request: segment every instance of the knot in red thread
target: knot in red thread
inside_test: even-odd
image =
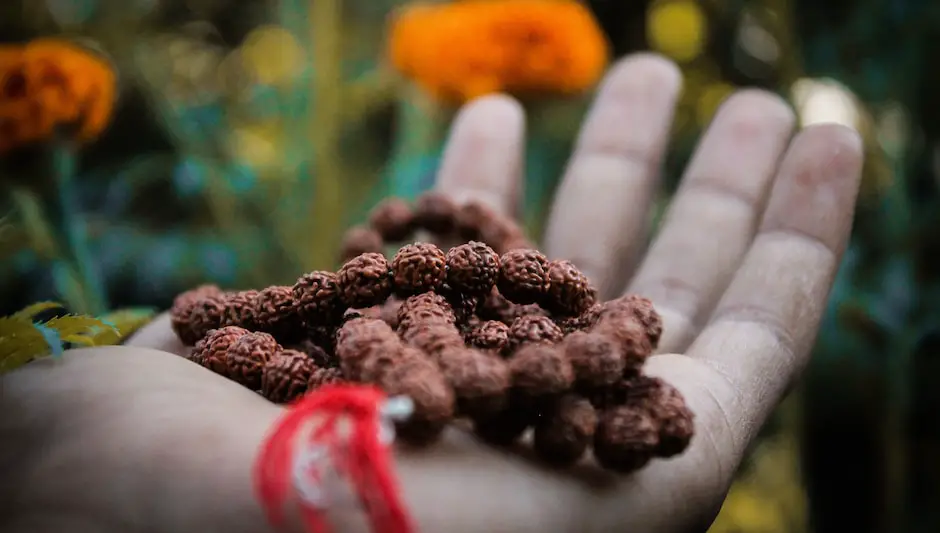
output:
[[[284,522],[284,508],[290,498],[297,498],[305,530],[317,533],[329,533],[331,529],[323,514],[330,498],[326,475],[333,472],[347,481],[366,512],[374,533],[413,533],[414,529],[399,497],[399,488],[394,474],[388,445],[393,435],[391,419],[408,415],[399,408],[395,414],[392,403],[378,388],[358,385],[327,385],[305,396],[290,406],[264,444],[256,464],[255,479],[257,492],[270,521],[279,528]]]

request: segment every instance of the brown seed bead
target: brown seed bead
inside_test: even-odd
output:
[[[228,293],[226,295],[227,300],[226,309],[222,318],[222,326],[238,326],[251,330],[256,329],[257,325],[255,316],[259,291],[255,290],[245,290]]]
[[[504,217],[499,218],[486,221],[480,228],[480,240],[490,244],[496,250],[500,253],[504,253],[512,249],[524,247],[530,249],[534,247],[525,238],[521,228],[513,221]]]
[[[509,339],[509,327],[501,322],[491,320],[483,322],[470,331],[467,335],[466,339],[466,343],[470,346],[480,349],[498,353],[502,352],[508,345]]]
[[[510,391],[505,407],[497,413],[473,418],[473,425],[475,433],[484,441],[497,446],[510,446],[519,440],[530,426],[536,422],[539,416],[539,411],[528,398],[520,398],[519,391]]]
[[[613,471],[627,473],[635,471],[647,464],[656,452],[659,441],[659,425],[648,410],[634,405],[623,405],[601,411],[594,438],[593,453],[600,466]]]
[[[337,275],[327,271],[314,271],[306,274],[297,279],[291,290],[297,313],[302,320],[308,325],[332,324],[340,317],[345,309],[340,300],[340,289]]]
[[[433,307],[437,307],[441,309],[447,322],[454,322],[455,319],[452,308],[446,298],[436,293],[425,293],[413,296],[404,300],[399,307],[398,316],[399,322],[415,308]]]
[[[384,242],[381,234],[374,229],[363,226],[354,226],[347,230],[343,238],[341,245],[341,257],[344,262],[364,253],[382,253],[384,249]]]
[[[337,326],[329,325],[319,325],[311,326],[307,325],[306,331],[309,341],[323,350],[332,360],[332,354],[334,354],[336,349],[336,338]]]
[[[542,417],[535,428],[533,439],[533,448],[541,458],[552,464],[566,466],[574,463],[582,457],[592,442],[598,419],[597,412],[588,400],[573,394],[568,394],[561,397],[546,416]]]
[[[405,240],[413,232],[415,218],[411,207],[408,202],[400,198],[393,197],[385,199],[374,207],[369,217],[369,224],[378,231],[386,242],[393,242]]]
[[[605,317],[591,331],[596,334],[607,336],[619,343],[621,348],[625,363],[625,373],[631,374],[637,373],[652,353],[652,348],[645,329],[634,319],[622,321],[616,321]]]
[[[204,284],[178,294],[174,299],[171,307],[183,307],[207,296],[221,295],[223,292],[217,285],[211,284]]]
[[[259,332],[252,332],[241,336],[226,352],[226,364],[228,368],[228,377],[252,390],[260,390],[264,367],[270,359],[283,349],[271,334]]]
[[[422,444],[434,440],[441,432],[454,415],[455,400],[452,388],[448,384],[440,368],[418,349],[405,347],[398,361],[384,372],[376,384],[390,396],[403,395],[409,397],[414,404],[414,412],[408,420],[399,426],[400,436],[409,442]]]
[[[250,332],[245,329],[234,325],[212,330],[202,339],[197,342],[190,357],[195,362],[222,376],[228,376],[228,367],[226,361],[226,354],[230,347],[240,338]]]
[[[394,331],[386,324],[380,320],[364,318],[358,318],[347,321],[337,332],[336,355],[344,375],[348,379],[356,381],[363,380],[363,374],[367,374],[365,378],[371,378],[379,367],[383,356],[387,359],[390,354],[393,360],[402,347],[401,343]]]
[[[448,235],[454,228],[457,206],[446,194],[435,191],[429,191],[419,195],[414,204],[415,225],[437,235]]]
[[[288,349],[278,353],[264,364],[261,383],[262,396],[275,403],[287,403],[303,395],[306,391],[307,385],[311,374],[316,367],[312,360],[302,353],[297,351]]]
[[[482,299],[476,310],[477,315],[484,320],[494,320],[502,322],[507,325],[511,325],[516,318],[527,315],[535,315],[548,316],[546,312],[539,306],[535,304],[523,305],[518,305],[511,302],[503,296],[494,288],[492,292],[486,297]]]
[[[500,217],[496,211],[484,204],[478,201],[471,201],[462,205],[457,209],[455,217],[455,230],[459,238],[468,241],[480,239],[480,230],[487,221]]]
[[[481,242],[473,241],[452,248],[446,253],[447,276],[447,283],[452,290],[466,295],[481,296],[488,295],[494,287],[499,274],[500,262],[500,257],[492,248]]]
[[[576,331],[584,331],[593,328],[597,323],[600,315],[604,307],[603,304],[595,303],[579,316],[571,317],[564,317],[556,318],[556,322],[566,335]]]
[[[652,303],[649,299],[636,295],[627,295],[620,298],[610,301],[605,304],[601,315],[608,316],[625,313],[633,316],[642,324],[650,341],[651,346],[654,350],[658,345],[663,331],[663,323],[662,318],[655,309]]]
[[[512,351],[517,349],[523,345],[533,343],[545,343],[554,344],[560,342],[563,338],[563,333],[559,327],[548,317],[537,315],[525,315],[517,318],[509,328],[508,341],[507,350]]]
[[[399,310],[403,301],[394,297],[390,297],[380,308],[380,318],[388,324],[388,325],[394,329],[398,327],[398,316]]]
[[[434,244],[420,242],[404,246],[396,253],[391,264],[394,290],[397,295],[405,297],[436,290],[442,286],[447,275],[444,252]]]
[[[179,339],[186,344],[191,344],[203,337],[211,330],[221,328],[223,316],[227,309],[227,296],[223,293],[208,295],[193,301],[188,313],[188,325],[181,330],[188,337]]]
[[[305,339],[291,347],[294,349],[306,355],[318,367],[331,367],[336,366],[336,362],[326,349],[310,339]]]
[[[325,385],[337,383],[341,383],[345,381],[343,374],[338,368],[315,368],[311,373],[307,383],[307,392],[311,392],[316,390]]]
[[[550,262],[548,268],[549,288],[543,305],[554,314],[566,316],[579,316],[596,303],[596,291],[591,285],[587,278],[572,262],[564,260],[555,260]]]
[[[463,347],[464,343],[458,331],[453,325],[441,323],[429,323],[427,324],[421,324],[409,330],[407,336],[403,338],[407,344],[423,351],[433,360],[438,361],[442,352],[449,348],[456,347]]]
[[[559,347],[543,343],[523,345],[509,360],[509,364],[513,385],[519,390],[533,397],[562,393],[568,390],[574,382],[574,373],[570,362]]]
[[[169,312],[171,325],[171,329],[184,344],[191,346],[204,336],[204,332],[195,331],[192,326],[192,314],[198,301],[208,296],[219,296],[224,293],[217,285],[206,284],[184,292],[175,297]]]
[[[384,255],[377,253],[367,253],[352,259],[345,263],[338,272],[338,281],[342,300],[348,308],[364,308],[383,303],[390,295],[392,291],[392,285],[389,267],[388,263]]]
[[[458,411],[462,414],[477,417],[496,414],[505,406],[507,392],[510,386],[510,373],[507,363],[493,354],[472,349],[456,344],[448,347],[439,354],[438,363],[445,377],[453,389],[457,399]]]
[[[657,451],[657,456],[665,458],[671,457],[681,454],[688,446],[694,434],[694,414],[687,406],[684,398],[678,390],[668,384],[664,383],[660,398],[653,411],[660,423],[660,442]]]
[[[259,331],[269,333],[284,342],[294,342],[302,339],[304,331],[303,323],[298,313],[293,296],[292,286],[270,286],[260,291],[257,296],[255,314],[255,320]]]
[[[576,380],[581,384],[591,388],[611,385],[619,381],[624,373],[626,362],[621,346],[614,338],[597,333],[589,333],[581,331],[577,331],[566,336],[562,344],[564,350],[574,369]]]
[[[530,249],[517,249],[502,254],[500,261],[500,274],[498,278],[497,285],[499,292],[508,299],[517,304],[531,304],[541,302],[549,290],[548,266],[550,261],[539,251]]]

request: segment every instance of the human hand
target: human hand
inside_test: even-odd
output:
[[[650,297],[666,321],[660,352],[647,363],[648,373],[661,376],[679,389],[696,415],[696,436],[683,456],[654,463],[627,477],[607,476],[587,466],[569,471],[548,470],[507,452],[486,447],[455,429],[441,443],[418,453],[397,452],[397,468],[407,506],[423,532],[480,532],[704,531],[715,516],[747,445],[805,365],[850,228],[863,159],[857,134],[840,126],[811,126],[791,139],[795,118],[784,102],[764,92],[742,91],[725,102],[697,149],[658,235],[645,252],[651,201],[680,83],[675,66],[644,53],[621,61],[611,70],[585,123],[553,208],[543,248],[550,257],[573,259],[609,298],[624,289]],[[258,445],[281,410],[251,392],[167,352],[180,350],[165,315],[122,348],[74,351],[61,362],[40,361],[4,378],[0,409],[15,416],[1,420],[4,469],[13,473],[0,488],[0,516],[11,516],[5,531],[41,532],[66,525],[74,531],[197,531],[258,532],[267,530],[251,492],[250,466]],[[518,205],[524,120],[520,106],[506,97],[487,97],[467,105],[457,118],[439,175],[439,188],[459,200],[478,199],[508,213]],[[360,531],[353,514],[336,510],[337,532]]]

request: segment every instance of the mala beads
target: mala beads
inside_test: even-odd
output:
[[[578,461],[590,449],[601,467],[618,472],[632,472],[655,458],[669,458],[685,451],[694,431],[693,415],[677,390],[660,379],[644,375],[641,369],[662,336],[662,321],[648,300],[633,294],[602,303],[586,277],[570,261],[550,260],[532,247],[523,247],[521,233],[510,223],[484,213],[483,206],[457,208],[441,195],[427,194],[412,207],[399,200],[387,200],[370,218],[370,227],[353,228],[347,236],[347,244],[366,234],[377,245],[348,259],[337,272],[317,271],[302,275],[292,287],[276,286],[257,291],[225,291],[213,286],[200,286],[177,297],[171,311],[173,329],[184,343],[193,345],[190,360],[260,393],[273,402],[287,403],[325,384],[343,381],[376,385],[390,395],[407,395],[414,404],[414,415],[398,427],[403,440],[418,444],[431,442],[456,418],[469,420],[480,438],[495,445],[511,445],[532,429],[534,450],[547,462],[562,466]],[[444,250],[433,244],[420,242],[402,246],[389,260],[380,250],[387,241],[405,239],[418,227],[434,232],[496,239],[501,251],[475,240]]]

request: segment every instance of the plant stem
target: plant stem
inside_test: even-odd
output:
[[[338,0],[310,0],[310,35],[314,69],[313,89],[314,101],[309,133],[314,154],[312,169],[315,186],[314,212],[317,238],[312,244],[305,268],[315,267],[326,268],[333,263],[344,221],[344,197],[341,181],[341,159],[339,151],[339,138],[342,125],[342,82],[340,32],[342,20],[342,2]]]
[[[107,311],[106,297],[100,277],[92,261],[88,243],[85,222],[80,213],[74,185],[75,169],[75,155],[70,145],[63,141],[52,141],[51,170],[54,177],[53,190],[46,199],[47,205],[46,215],[53,231],[59,241],[58,249],[61,256],[69,265],[79,283],[83,301],[80,309],[74,309],[75,312],[94,315],[100,315]]]

